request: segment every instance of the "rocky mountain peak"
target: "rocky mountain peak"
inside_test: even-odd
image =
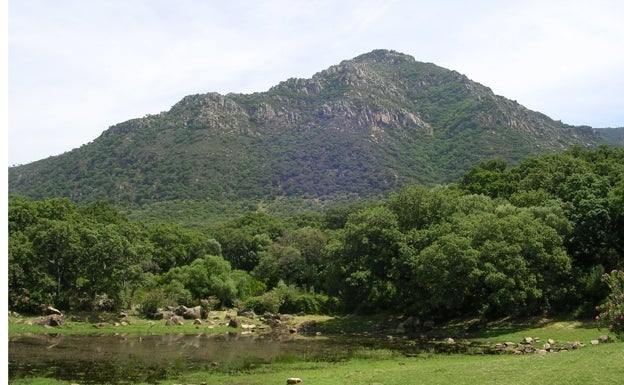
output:
[[[50,194],[71,197],[84,202],[99,198],[119,203],[145,203],[176,199],[273,199],[286,196],[326,197],[367,196],[386,193],[405,184],[435,185],[452,182],[474,164],[492,158],[503,158],[514,164],[524,157],[562,150],[571,145],[592,146],[601,143],[601,138],[591,129],[568,126],[501,96],[494,95],[491,90],[459,73],[428,63],[418,62],[411,56],[388,50],[375,50],[322,70],[308,79],[287,79],[263,93],[222,95],[214,92],[186,96],[166,112],[120,123],[111,127],[99,138],[75,151],[9,170],[9,188],[11,192],[38,198]]]

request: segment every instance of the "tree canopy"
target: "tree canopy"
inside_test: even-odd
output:
[[[589,317],[608,291],[601,279],[603,273],[624,268],[624,149],[602,148],[592,151],[573,148],[561,154],[527,159],[514,168],[497,159],[470,169],[458,183],[435,188],[407,186],[374,203],[332,208],[319,216],[279,218],[255,210],[231,221],[199,228],[164,222],[148,223],[130,220],[116,208],[102,201],[80,206],[67,199],[32,200],[14,195],[9,198],[9,309],[33,313],[48,305],[70,310],[111,310],[135,307],[144,310],[167,305],[235,306],[251,310],[351,312],[412,314],[441,320],[468,315],[487,318],[568,312]]]

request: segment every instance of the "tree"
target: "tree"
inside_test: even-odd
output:
[[[218,253],[220,249],[219,244],[210,239],[202,233],[196,230],[186,229],[179,225],[171,223],[159,223],[148,228],[148,235],[150,240],[153,245],[153,260],[158,266],[160,271],[165,272],[174,267],[187,265],[198,258],[204,257],[205,255]]]
[[[188,265],[175,267],[162,276],[161,283],[170,285],[174,282],[180,282],[181,286],[191,294],[191,300],[198,302],[202,299],[204,299],[214,296],[219,299],[221,304],[227,306],[231,306],[238,295],[237,285],[232,276],[232,270],[230,264],[221,257],[208,255],[202,258],[198,258]]]
[[[434,315],[442,315],[446,317],[462,314],[463,311],[473,311],[476,304],[480,299],[479,294],[479,281],[481,274],[479,267],[479,253],[471,247],[471,239],[450,233],[441,236],[430,245],[408,260],[409,274],[404,274],[404,279],[399,286],[410,288],[411,297],[399,296],[408,300],[404,300],[406,307],[423,314]]]
[[[402,231],[406,231],[412,229],[422,229],[442,222],[455,212],[457,203],[458,194],[447,188],[429,189],[419,186],[405,187],[400,192],[391,194],[386,205],[395,213],[399,225]]]
[[[492,198],[503,197],[507,198],[513,192],[517,189],[517,181],[514,175],[509,171],[506,161],[502,159],[492,159],[470,168],[461,179],[459,183],[460,188],[470,194],[484,194]]]
[[[351,215],[345,226],[342,247],[336,250],[332,257],[336,258],[340,272],[341,280],[340,289],[346,309],[365,312],[389,310],[393,308],[396,301],[396,281],[399,275],[397,269],[400,260],[405,247],[404,236],[399,230],[397,216],[384,205],[364,209]]]
[[[241,217],[215,227],[210,230],[214,237],[221,245],[223,258],[231,263],[233,269],[240,269],[250,272],[255,268],[259,261],[259,253],[266,250],[284,231],[284,226],[282,222],[266,214],[260,213],[249,212]]]

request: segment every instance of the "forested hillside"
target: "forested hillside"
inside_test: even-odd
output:
[[[98,310],[135,309],[148,316],[164,305],[201,305],[206,309],[230,306],[259,312],[345,312],[410,314],[437,320],[473,316],[487,318],[565,313],[592,317],[608,290],[599,280],[604,272],[624,268],[624,150],[605,147],[591,150],[575,147],[560,154],[528,158],[513,166],[503,160],[491,160],[473,167],[456,182],[443,187],[404,186],[377,203],[336,207],[321,213],[278,218],[254,210],[225,223],[190,230],[173,223],[132,222],[104,201],[79,206],[64,198],[37,200],[14,196],[9,201],[9,310],[32,313],[51,305],[68,311],[81,309]]]
[[[393,51],[378,50],[345,61],[320,72],[309,79],[289,79],[262,93],[221,95],[214,93],[186,96],[168,111],[113,125],[93,141],[65,154],[9,169],[9,192],[35,199],[63,197],[82,204],[104,200],[130,211],[135,218],[179,218],[181,222],[190,220],[186,215],[209,214],[193,221],[198,223],[230,211],[240,213],[249,207],[261,206],[271,210],[293,211],[288,207],[312,206],[316,209],[362,198],[379,198],[400,187],[415,184],[430,187],[455,181],[472,166],[488,159],[501,158],[514,165],[526,157],[562,151],[572,145],[593,148],[605,140],[591,128],[569,126],[493,93],[490,89],[460,74]]]

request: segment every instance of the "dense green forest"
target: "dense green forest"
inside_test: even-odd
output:
[[[469,316],[488,318],[558,313],[591,316],[608,293],[601,280],[602,273],[624,268],[624,149],[603,147],[593,150],[575,147],[563,153],[529,158],[512,167],[503,160],[491,160],[469,169],[458,182],[433,189],[414,185],[397,190],[375,203],[360,203],[331,208],[321,213],[294,214],[283,218],[252,210],[228,222],[189,227],[173,223],[130,220],[114,206],[101,201],[81,206],[63,198],[36,200],[18,196],[9,197],[9,310],[34,314],[49,305],[69,311],[134,309],[147,316],[164,305],[202,306],[207,309],[233,306],[260,312],[355,313],[391,313],[410,314],[438,320]]]

